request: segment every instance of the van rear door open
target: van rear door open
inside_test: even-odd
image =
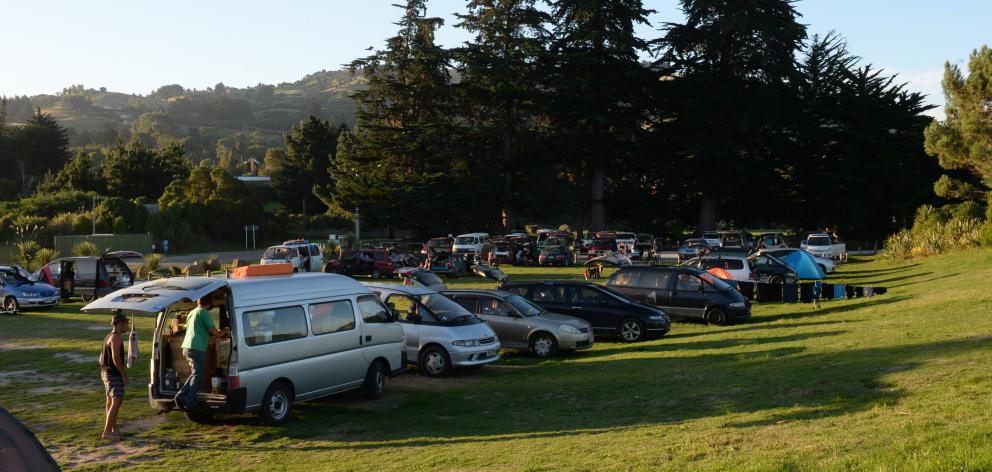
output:
[[[148,282],[117,291],[110,296],[98,299],[84,306],[82,310],[88,312],[110,312],[114,310],[120,310],[126,313],[156,313],[164,311],[171,305],[181,301],[190,303],[226,285],[228,281],[221,279],[195,278],[167,278]]]

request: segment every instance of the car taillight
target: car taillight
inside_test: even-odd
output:
[[[240,377],[238,376],[228,376],[228,389],[240,388]]]

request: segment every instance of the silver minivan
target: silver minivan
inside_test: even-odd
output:
[[[293,403],[360,388],[370,397],[379,397],[384,389],[386,377],[402,371],[406,366],[403,328],[395,321],[391,313],[371,291],[352,279],[341,275],[318,273],[299,273],[289,275],[228,277],[196,277],[159,279],[116,291],[85,306],[84,311],[157,314],[152,343],[149,396],[151,407],[162,412],[177,408],[172,399],[191,372],[181,350],[187,315],[200,297],[212,299],[211,315],[216,327],[229,333],[225,338],[211,339],[206,358],[206,375],[198,393],[201,407],[185,413],[193,421],[208,421],[216,413],[258,411],[263,421],[269,424],[281,424],[288,420]]]
[[[456,367],[476,367],[497,361],[500,357],[500,342],[492,328],[462,306],[432,289],[394,284],[365,284],[381,297],[403,327],[407,342],[407,357],[429,376],[440,377],[447,375]]]

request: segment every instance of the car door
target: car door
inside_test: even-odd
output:
[[[675,277],[675,283],[671,295],[671,306],[668,310],[671,314],[685,318],[705,319],[706,294],[701,291],[703,285],[703,281],[693,274],[685,272],[678,272]]]
[[[308,271],[316,272],[320,271],[323,266],[323,255],[320,250],[319,246],[315,244],[310,244],[311,263]]]
[[[522,295],[543,307],[549,311],[556,313],[580,317],[578,313],[579,309],[573,309],[571,304],[565,292],[567,287],[556,284],[536,284],[531,286],[529,291],[526,295]],[[516,292],[516,288],[510,290]]]
[[[344,300],[315,303],[308,306],[311,333],[321,342],[310,344],[319,348],[317,353],[333,363],[319,375],[309,376],[314,378],[313,388],[317,393],[362,380],[365,374],[364,363],[362,359],[360,334],[357,328],[356,311],[351,300]],[[328,365],[324,361],[321,365]]]
[[[518,315],[515,310],[506,303],[496,298],[484,297],[478,300],[479,316],[485,320],[496,333],[503,345],[515,347],[527,347],[530,328],[526,320]]]
[[[636,292],[639,296],[634,299],[646,304],[661,307],[668,307],[671,303],[671,283],[672,273],[668,271],[656,270],[644,270],[636,282],[637,285]]]
[[[420,347],[420,307],[411,297],[400,294],[392,294],[385,299],[387,306],[393,309],[397,316],[397,321],[402,325],[407,341],[407,356],[411,359],[416,359],[418,355]]]
[[[591,324],[594,329],[603,332],[613,332],[619,320],[616,306],[612,302],[612,298],[605,293],[592,287],[580,286],[566,286],[565,294],[572,313],[567,313],[585,320]]]
[[[372,294],[357,296],[358,311],[362,318],[361,327],[361,336],[359,342],[363,356],[366,361],[371,361],[381,356],[390,361],[390,368],[401,368],[400,360],[401,350],[400,346],[404,335],[404,329],[399,323],[395,323],[391,314],[378,298]],[[367,362],[364,368],[368,368]]]

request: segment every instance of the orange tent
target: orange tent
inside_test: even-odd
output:
[[[718,267],[713,267],[706,271],[721,279],[726,280],[735,280],[734,276],[726,270]]]

